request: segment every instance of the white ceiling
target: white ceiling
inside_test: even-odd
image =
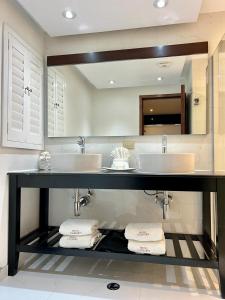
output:
[[[181,85],[181,77],[184,67],[186,60],[185,56],[176,57],[163,58],[135,60],[125,61],[109,62],[90,64],[77,65],[75,66],[92,85],[98,89],[111,88],[133,87],[142,86],[170,85]],[[168,62],[171,64],[167,67],[163,68],[158,64],[162,62]],[[159,76],[163,77],[163,81],[158,81],[157,79]],[[110,80],[116,81],[114,85],[109,84]]]
[[[198,18],[203,0],[169,0],[168,6],[162,9],[158,9],[153,6],[153,0],[47,0],[43,1],[37,0],[17,0],[41,27],[51,36],[59,36],[108,31],[129,29],[182,23],[196,22]],[[67,20],[62,17],[62,13],[66,7],[71,8],[78,16],[72,20]],[[205,1],[209,2],[203,10],[204,12],[211,7],[210,1],[214,4],[216,0]],[[222,0],[220,4],[225,1]]]

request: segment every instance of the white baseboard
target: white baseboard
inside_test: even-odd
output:
[[[7,277],[8,275],[8,265],[4,266],[6,267],[0,268],[0,281],[1,281]]]

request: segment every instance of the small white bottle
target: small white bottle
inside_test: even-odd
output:
[[[50,170],[51,168],[51,156],[49,152],[45,151],[46,152],[42,152],[40,153],[39,162],[39,169],[42,170]]]

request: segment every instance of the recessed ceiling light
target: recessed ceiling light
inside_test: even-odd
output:
[[[110,80],[109,82],[111,85],[115,84],[115,81],[114,80]]]
[[[155,6],[153,7],[159,8],[163,8],[167,6],[168,4],[168,0],[154,0],[153,5]]]
[[[158,77],[157,78],[158,81],[162,81],[163,79],[164,78],[160,76]]]
[[[71,19],[70,20],[75,18],[76,16],[76,15],[70,8],[66,8],[63,12],[63,17],[67,19]]]

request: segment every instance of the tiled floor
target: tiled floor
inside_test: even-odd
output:
[[[162,300],[173,300],[177,299],[182,300],[189,300],[192,298],[196,300],[220,299],[218,287],[217,273],[213,270],[185,267],[180,267],[156,265],[137,263],[98,260],[87,258],[77,258],[43,255],[35,255],[24,258],[20,270],[16,276],[7,278],[0,283],[0,300],[7,300],[12,299],[21,300],[32,300],[75,299],[86,300],[97,299]],[[120,284],[120,289],[116,291],[107,290],[107,284],[111,282],[116,282]]]

